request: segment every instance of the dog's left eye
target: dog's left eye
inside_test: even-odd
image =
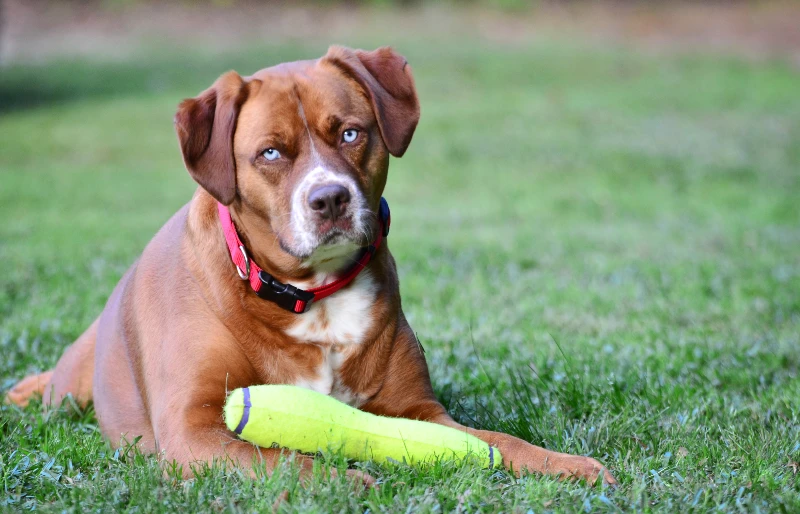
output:
[[[277,160],[280,156],[280,154],[276,149],[272,148],[268,148],[268,149],[264,151],[262,155],[264,156],[264,158],[270,161]]]
[[[346,143],[351,143],[357,139],[359,131],[355,129],[348,129],[343,132],[342,136],[342,140]]]

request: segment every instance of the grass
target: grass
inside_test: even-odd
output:
[[[269,478],[249,479],[241,473],[208,468],[186,483],[162,474],[154,458],[126,449],[114,451],[101,439],[91,410],[0,407],[0,509],[52,511],[263,511],[274,506],[285,512],[595,511],[800,511],[800,257],[800,74],[786,64],[694,55],[645,55],[622,49],[545,43],[510,48],[457,40],[434,45],[419,41],[396,44],[414,66],[423,107],[422,121],[407,157],[393,162],[386,194],[394,210],[391,248],[399,264],[405,310],[426,349],[436,393],[462,423],[508,432],[551,449],[594,456],[611,467],[622,484],[617,491],[441,464],[423,470],[372,463],[354,464],[381,479],[381,489],[355,495],[344,480],[317,479],[301,488],[291,464]],[[97,316],[116,281],[163,222],[190,197],[194,187],[181,163],[170,119],[179,100],[201,90],[226,68],[249,72],[274,62],[322,54],[325,46],[247,48],[234,54],[158,53],[116,63],[84,61],[10,66],[0,76],[0,310],[0,384],[5,390],[25,374],[53,367],[61,352]],[[321,465],[344,468],[342,459],[330,455]]]

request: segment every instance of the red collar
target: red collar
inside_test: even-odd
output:
[[[365,268],[380,245],[384,237],[388,235],[391,219],[388,203],[381,197],[379,214],[380,230],[376,240],[370,245],[364,248],[363,254],[353,267],[340,278],[329,284],[306,290],[300,289],[292,285],[279,282],[250,259],[235,227],[228,208],[224,204],[218,203],[218,211],[224,235],[232,260],[241,279],[249,281],[252,288],[259,297],[273,302],[285,309],[295,313],[302,313],[307,311],[311,304],[333,294],[347,285]]]

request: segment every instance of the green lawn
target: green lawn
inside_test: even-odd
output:
[[[414,67],[424,114],[407,156],[393,162],[386,194],[394,213],[390,244],[400,269],[405,310],[426,350],[437,395],[460,421],[513,434],[554,450],[590,455],[608,464],[622,484],[616,490],[444,465],[424,469],[356,462],[381,480],[381,488],[357,495],[344,480],[317,480],[300,487],[293,467],[258,480],[213,468],[187,483],[163,476],[154,458],[110,449],[101,438],[92,414],[69,408],[43,415],[39,405],[0,408],[0,509],[128,511],[267,511],[285,490],[289,494],[280,511],[312,512],[574,511],[800,511],[800,104],[800,72],[780,62],[756,63],[698,55],[645,55],[622,49],[543,43],[505,47],[466,41],[396,43]],[[211,57],[192,52],[152,53],[124,63],[58,62],[2,69],[0,78],[0,386],[5,390],[25,374],[53,367],[62,350],[96,317],[117,280],[163,222],[191,196],[194,186],[183,169],[171,121],[177,102],[205,88],[220,73],[232,67],[244,73],[281,61],[321,55],[326,46],[253,48]],[[326,465],[346,465],[332,455]]]

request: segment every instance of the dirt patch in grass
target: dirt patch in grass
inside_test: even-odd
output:
[[[771,58],[786,59],[800,67],[800,32],[796,23],[800,16],[800,3],[789,1],[690,3],[686,2],[543,2],[534,8],[513,11],[491,10],[474,6],[464,8],[424,4],[411,8],[374,8],[351,5],[282,5],[270,2],[237,2],[230,6],[181,3],[138,3],[117,5],[92,2],[47,2],[32,0],[5,0],[3,4],[3,27],[0,36],[0,62],[38,61],[67,56],[119,58],[146,46],[196,47],[223,50],[246,44],[308,42],[330,43],[350,39],[355,33],[363,41],[397,41],[409,38],[437,40],[468,35],[503,44],[525,44],[538,39],[558,38],[638,47],[648,51],[699,51],[743,56],[756,59]]]

